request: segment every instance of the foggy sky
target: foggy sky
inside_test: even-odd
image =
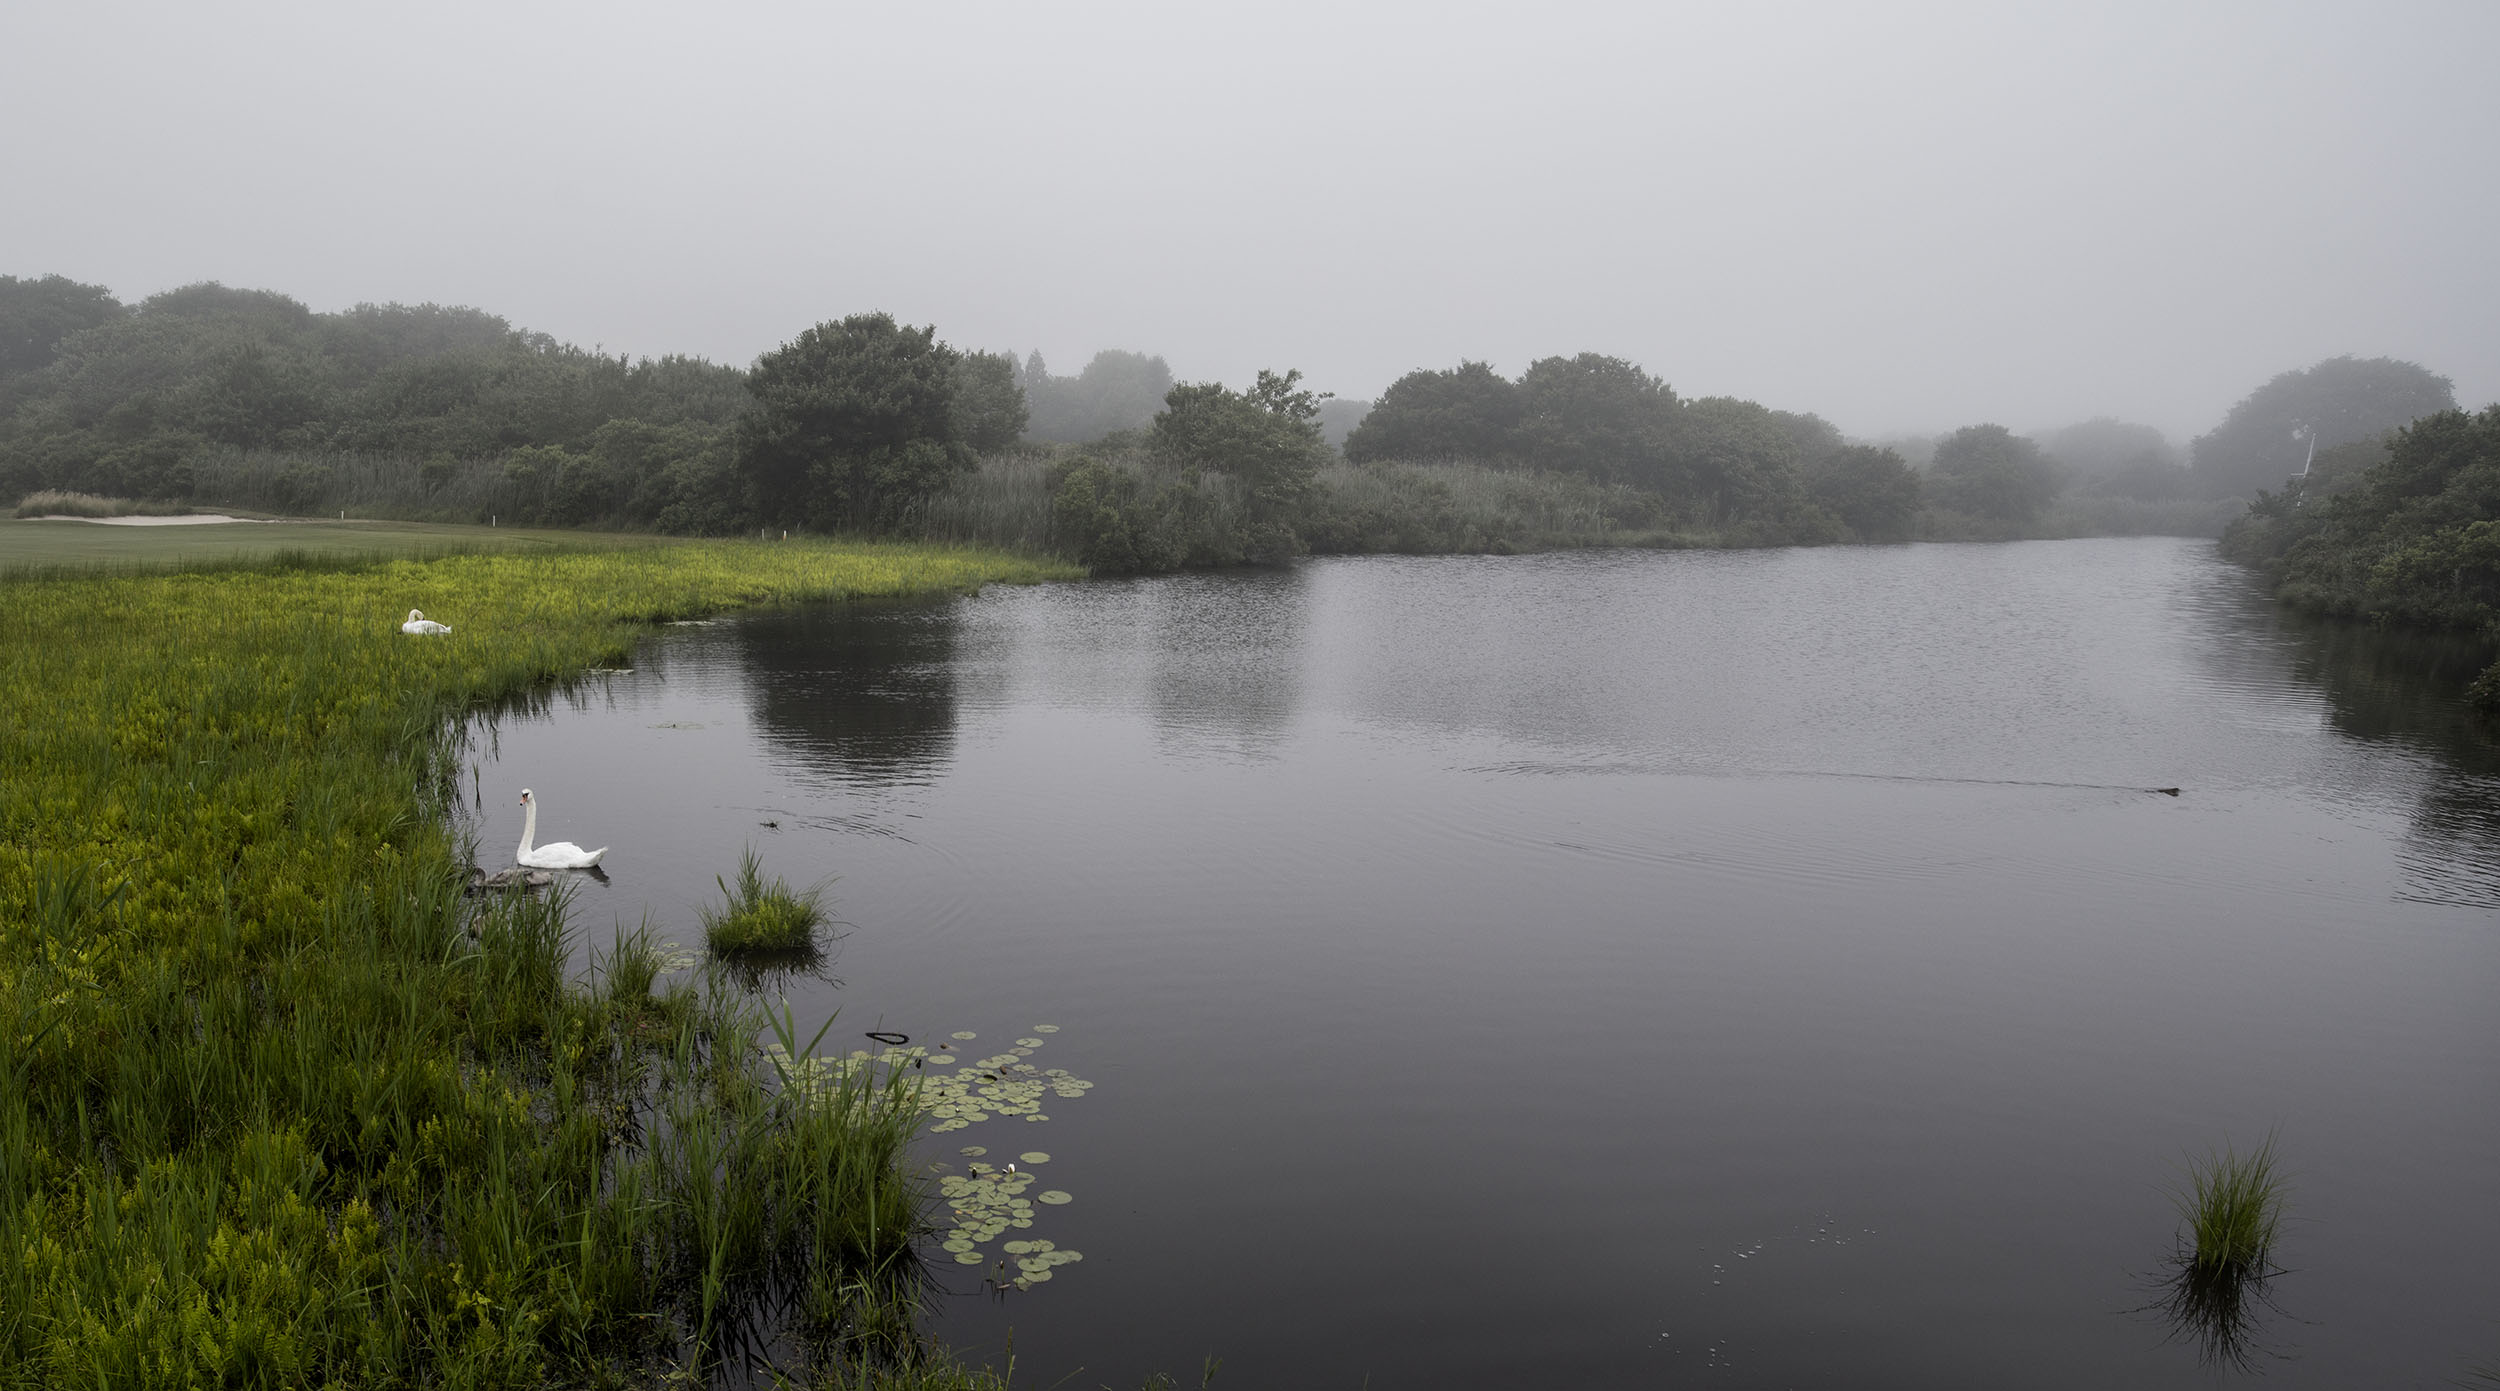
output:
[[[0,13],[0,274],[64,274],[136,298],[197,279],[284,291],[323,311],[371,300],[475,305],[565,340],[637,355],[687,351],[742,365],[820,319],[883,308],[960,346],[1042,351],[1066,374],[1103,346],[1164,353],[1179,377],[1243,384],[1261,366],[1300,366],[1317,388],[1372,397],[1403,372],[1481,358],[1512,375],[1538,356],[1592,350],[1637,360],[1686,395],[1738,394],[1869,435],[1995,421],[2026,431],[2114,413],[2187,438],[2272,374],[2339,353],[2408,358],[2452,377],[2468,406],[2500,399],[2499,5],[2489,3],[1993,5],[943,4],[244,4],[26,0]]]

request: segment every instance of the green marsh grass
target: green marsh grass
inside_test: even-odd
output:
[[[2263,1316],[2276,1311],[2269,1288],[2279,1271],[2272,1258],[2283,1217],[2285,1182],[2275,1157],[2272,1134],[2252,1152],[2244,1156],[2229,1148],[2188,1161],[2185,1186],[2172,1194],[2181,1222],[2180,1243],[2167,1275],[2156,1281],[2157,1301],[2150,1307],[2171,1322],[2173,1338],[2194,1344],[2205,1362],[2249,1372],[2258,1366]]]
[[[920,1201],[897,1157],[918,1122],[912,1074],[863,1071],[844,1088],[782,1086],[763,1045],[778,1026],[719,977],[667,980],[647,935],[621,936],[586,982],[569,982],[565,896],[468,896],[451,814],[460,716],[629,656],[650,624],[743,604],[949,591],[1069,573],[999,555],[929,546],[698,544],[9,580],[0,645],[0,1023],[0,1303],[0,1388],[629,1385],[711,1366],[741,1331],[770,1327],[867,1377],[880,1354],[845,1337],[908,1326]],[[416,642],[395,631],[410,606],[456,624],[452,636]]]
[[[750,846],[743,854],[735,885],[718,878],[725,902],[721,908],[699,910],[708,946],[716,953],[764,952],[786,954],[809,952],[816,947],[815,930],[825,921],[821,886],[795,892],[781,878],[764,879],[760,859]]]
[[[2228,1148],[2189,1162],[2186,1188],[2175,1197],[2186,1232],[2190,1263],[2203,1270],[2259,1273],[2269,1268],[2282,1217],[2286,1186],[2275,1157],[2272,1135],[2246,1156]]]
[[[1048,449],[1021,449],[985,456],[976,472],[959,479],[927,502],[923,517],[924,534],[933,540],[985,545],[1029,553],[1059,553],[1062,549],[1053,518],[1051,476],[1057,456]]]

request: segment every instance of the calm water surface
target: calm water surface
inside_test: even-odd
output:
[[[645,916],[684,943],[745,846],[794,883],[826,878],[846,933],[823,979],[787,983],[805,1029],[977,1032],[976,1053],[1056,1024],[1036,1058],[1099,1084],[1040,1123],[997,1118],[928,1145],[1050,1152],[1042,1181],[1075,1195],[1026,1233],[1085,1253],[1043,1287],[997,1295],[955,1264],[933,1331],[979,1354],[1013,1343],[1020,1385],[1123,1386],[1220,1355],[1228,1387],[2207,1387],[2219,1374],[2155,1312],[2184,1155],[2279,1134],[2292,1211],[2253,1378],[2277,1386],[2441,1386],[2500,1360],[2500,1009],[2500,756],[2453,701],[2471,654],[2289,623],[2202,542],[2158,539],[1748,552],[1333,560],[1278,573],[1002,589],[943,606],[789,612],[670,632],[640,662],[480,741],[478,833],[494,855],[518,837],[517,790],[537,788],[545,836],[612,846],[608,884],[584,883],[577,918],[595,939]]]

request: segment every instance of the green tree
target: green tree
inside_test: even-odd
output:
[[[1519,387],[1481,362],[1463,361],[1453,370],[1412,372],[1394,382],[1344,440],[1345,456],[1355,462],[1450,460],[1498,461],[1516,457],[1523,406]]]
[[[288,339],[312,331],[317,318],[305,304],[277,291],[235,288],[213,281],[193,283],[151,296],[138,305],[140,315],[222,322],[235,325],[267,338]]]
[[[1929,492],[1938,506],[1972,516],[2017,524],[2030,524],[2060,489],[2060,478],[2035,444],[1998,425],[1984,424],[1961,428],[1938,444],[1931,467]]]
[[[1018,382],[1019,370],[1015,359],[1009,355],[978,351],[961,354],[954,365],[953,427],[956,438],[976,452],[987,453],[1011,446],[1023,436],[1029,415],[1025,392]]]
[[[1165,520],[1156,504],[1162,500],[1141,476],[1102,460],[1081,456],[1057,472],[1058,481],[1052,492],[1053,522],[1061,542],[1072,548],[1080,562],[1099,575],[1165,571],[1181,565],[1186,551],[1169,530],[1156,524]]]
[[[1519,380],[1521,453],[1536,466],[1584,474],[1597,480],[1657,488],[1666,484],[1678,432],[1679,401],[1668,385],[1628,361],[1584,352],[1573,358],[1549,357],[1533,363]]]
[[[1922,486],[1916,473],[1895,450],[1875,446],[1844,446],[1806,465],[1801,473],[1807,499],[1836,516],[1859,538],[1871,540],[1896,539],[1906,535],[1921,505]]]
[[[57,274],[28,279],[0,274],[0,380],[37,371],[51,362],[59,342],[73,333],[99,326],[122,316],[127,311],[105,287],[78,283]]]
[[[1295,414],[1296,405],[1278,388],[1299,378],[1298,370],[1283,379],[1263,370],[1253,393],[1236,393],[1217,383],[1183,383],[1168,391],[1164,410],[1153,417],[1151,443],[1156,455],[1169,464],[1224,474],[1243,481],[1253,499],[1273,513],[1298,504],[1308,492],[1325,449],[1308,417]]]
[[[1293,554],[1301,545],[1293,528],[1314,489],[1318,469],[1329,455],[1315,420],[1320,395],[1297,387],[1302,374],[1294,369],[1281,376],[1263,369],[1249,392],[1235,393],[1217,383],[1178,384],[1167,393],[1165,409],[1154,418],[1150,442],[1156,455],[1171,466],[1215,472],[1239,480],[1245,491],[1245,511],[1251,532],[1244,547],[1254,557],[1273,559]]]
[[[1317,422],[1322,430],[1323,439],[1333,448],[1341,450],[1351,433],[1367,418],[1376,403],[1368,400],[1334,397],[1322,402]]]
[[[2102,416],[2032,436],[2042,453],[2074,479],[2098,479],[2134,469],[2148,461],[2176,467],[2184,462],[2179,450],[2155,427]]]
[[[2500,635],[2500,405],[2472,415],[2457,409],[2424,417],[2387,435],[2384,462],[2342,482],[2344,490],[2328,497],[2312,495],[2305,482],[2280,494],[2263,492],[2222,537],[2225,556],[2267,569],[2278,582],[2278,596],[2305,608],[2419,625],[2476,627]],[[2500,666],[2476,682],[2476,700],[2490,708],[2500,703]]]
[[[361,303],[342,313],[321,316],[316,330],[322,354],[333,362],[350,382],[363,383],[394,363],[462,350],[493,350],[513,335],[512,325],[499,316],[467,307]]]
[[[1303,373],[1293,368],[1281,376],[1262,368],[1252,387],[1243,393],[1248,400],[1273,415],[1292,421],[1305,428],[1310,435],[1316,438],[1320,430],[1316,423],[1325,402],[1333,397],[1333,393],[1316,392],[1299,386]]]
[[[693,356],[673,354],[637,360],[626,377],[623,413],[634,419],[662,425],[731,426],[752,407],[752,398],[745,389],[746,371]]]
[[[1849,443],[1837,428],[1816,414],[1773,411],[1772,415],[1788,433],[1794,446],[1795,456],[1802,465],[1820,461]]]
[[[1798,428],[1807,417],[1793,417],[1736,397],[1700,398],[1684,405],[1671,467],[1666,478],[1671,494],[1695,506],[1705,516],[1719,522],[1774,516],[1798,495],[1799,435],[1815,438],[1815,432]]]
[[[1114,432],[1144,428],[1153,420],[1175,382],[1170,369],[1162,357],[1111,349],[1098,352],[1075,378],[1052,377],[1037,350],[1026,360],[1021,377],[1030,413],[1025,436],[1040,442],[1086,443]]]
[[[2419,418],[2456,407],[2452,382],[2414,363],[2385,358],[2359,359],[2346,355],[2278,375],[2235,405],[2215,430],[2194,440],[2192,469],[2199,484],[2212,496],[2246,495],[2260,488],[2280,488],[2286,479],[2300,472],[2313,444],[2320,449],[2376,437]]]
[[[365,304],[338,314],[316,314],[286,295],[205,283],[165,292],[125,312],[99,289],[52,281],[0,282],[0,326],[12,305],[39,310],[28,344],[61,324],[60,298],[90,321],[50,341],[42,370],[0,376],[0,483],[180,498],[194,476],[191,455],[273,450],[316,456],[343,451],[373,456],[362,468],[407,471],[410,493],[430,500],[467,467],[490,471],[513,451],[540,445],[594,457],[563,486],[556,513],[650,522],[667,502],[633,503],[655,475],[684,476],[685,447],[628,466],[610,461],[594,440],[610,421],[638,421],[699,431],[710,450],[751,405],[742,370],[683,357],[629,361],[575,348],[475,309]],[[259,469],[255,477],[285,473],[258,504],[291,508],[333,485],[335,469],[300,460]],[[730,485],[707,494],[743,507],[744,488]]]
[[[975,455],[954,434],[953,395],[955,351],[935,341],[933,328],[898,325],[890,315],[876,311],[820,324],[758,360],[746,383],[757,408],[740,423],[739,460],[757,503],[771,519],[832,528],[870,528],[895,524],[954,477],[975,467]]]

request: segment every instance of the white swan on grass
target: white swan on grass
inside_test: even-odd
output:
[[[426,619],[420,610],[411,608],[407,621],[402,624],[400,629],[404,634],[417,635],[449,634],[452,630],[450,626]]]
[[[594,867],[606,852],[607,847],[586,851],[572,842],[557,842],[533,848],[535,832],[536,806],[533,793],[525,787],[520,796],[520,804],[525,810],[524,824],[516,857],[517,863],[525,867],[547,869],[584,869]]]

